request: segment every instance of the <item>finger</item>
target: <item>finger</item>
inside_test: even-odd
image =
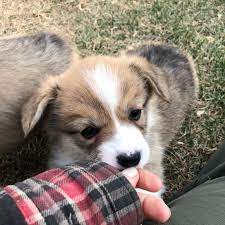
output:
[[[161,198],[160,190],[159,192],[152,192],[144,190],[139,188],[135,188],[136,192],[141,193],[148,195],[152,195],[157,197],[160,198]]]
[[[139,179],[137,185],[138,188],[144,189],[150,191],[155,192],[159,191],[162,187],[163,186],[162,182],[159,177],[152,173],[146,170],[142,169],[138,169],[139,175]]]
[[[162,199],[155,196],[143,194],[144,193],[138,193],[138,195],[142,204],[142,206],[144,213],[145,217],[148,219],[154,220],[154,221],[162,223],[166,222],[170,217],[171,216],[171,212],[168,206],[166,205]]]
[[[129,168],[122,171],[123,175],[127,178],[134,188],[135,187],[136,187],[137,184],[139,179],[139,174],[137,169],[133,167],[131,168]]]

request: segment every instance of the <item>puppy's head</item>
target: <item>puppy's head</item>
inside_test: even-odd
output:
[[[133,55],[126,55],[118,57],[109,57],[101,56],[89,57],[75,60],[70,69],[63,74],[57,77],[49,77],[47,81],[43,82],[41,86],[30,98],[24,106],[22,112],[22,123],[24,131],[26,135],[33,129],[43,115],[44,121],[53,145],[52,155],[50,161],[50,166],[57,166],[72,163],[76,160],[87,159],[99,159],[107,163],[120,169],[133,166],[143,167],[149,160],[149,146],[145,139],[147,122],[147,106],[150,98],[155,95],[166,101],[168,100],[168,96],[166,83],[159,71],[144,58]]]

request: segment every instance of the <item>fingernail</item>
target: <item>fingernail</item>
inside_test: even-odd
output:
[[[166,205],[164,205],[164,211],[165,209],[164,217],[161,222],[164,223],[169,219],[171,215],[171,211],[169,207]]]
[[[138,172],[136,168],[132,167],[133,168],[129,168],[122,171],[122,173],[126,176],[130,178],[135,177],[137,176]]]
[[[135,188],[136,192],[148,195],[152,195],[158,198],[161,198],[161,196],[160,192],[150,192],[139,188]]]
[[[135,188],[136,192],[148,195],[153,193],[150,192],[139,188]]]

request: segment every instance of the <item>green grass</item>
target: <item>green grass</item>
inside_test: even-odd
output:
[[[225,137],[225,4],[224,0],[152,0],[139,1],[123,0],[106,1],[100,0],[85,1],[61,0],[18,1],[17,5],[11,11],[13,0],[4,1],[1,7],[4,12],[0,17],[3,25],[0,29],[0,34],[30,33],[39,30],[51,30],[59,32],[70,39],[83,55],[92,54],[116,54],[120,51],[130,46],[137,46],[152,40],[167,42],[178,46],[191,54],[194,58],[200,83],[199,99],[195,110],[190,113],[182,126],[180,131],[168,150],[165,158],[167,181],[169,192],[175,191],[193,179],[195,175],[202,167],[206,161]],[[8,161],[3,166],[1,177],[2,183],[13,182],[40,170],[31,166],[30,172],[21,175],[17,173],[22,166],[13,163],[14,158],[10,162],[9,157],[1,161]],[[8,173],[7,168],[11,164],[15,167]],[[37,162],[41,162],[44,153],[38,157]],[[33,154],[28,160],[32,161]]]

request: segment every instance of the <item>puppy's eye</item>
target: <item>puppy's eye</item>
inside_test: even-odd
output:
[[[138,121],[140,119],[142,111],[142,109],[133,109],[135,110],[131,110],[129,114],[129,119],[133,121]]]
[[[87,127],[81,131],[81,134],[84,138],[89,139],[90,139],[96,135],[100,132],[100,128],[89,126]]]

